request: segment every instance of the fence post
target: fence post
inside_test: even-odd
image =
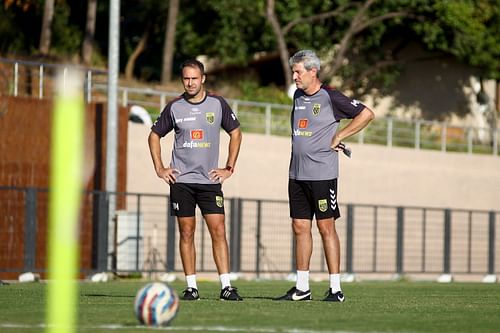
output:
[[[490,213],[489,211],[489,227],[488,248],[488,274],[495,274],[495,227],[496,219],[495,212],[491,211]]]
[[[169,202],[169,197],[167,197],[167,202],[166,204],[168,208],[167,210],[167,214],[166,218],[167,222],[167,241],[166,268],[168,272],[175,271],[175,254],[176,232],[176,224],[175,217],[171,215],[172,208]]]
[[[140,270],[139,264],[140,260],[139,256],[140,250],[140,241],[142,237],[141,232],[140,226],[141,208],[141,194],[137,194],[137,203],[136,224],[136,244],[135,248],[136,258],[135,257],[136,263],[136,271]]]
[[[19,67],[17,61],[14,65],[14,96],[18,97],[18,87],[19,71]]]
[[[93,234],[93,238],[95,242],[96,246],[94,247],[93,254],[94,267],[101,272],[107,270],[108,264],[108,218],[108,197],[107,192],[98,192],[95,194],[98,198],[94,199],[94,204],[97,206],[95,210],[96,214],[96,218],[94,219]]]
[[[272,123],[271,114],[271,109],[270,105],[266,105],[265,112],[265,133],[266,135],[270,135],[271,133],[271,121]]]
[[[86,95],[87,103],[90,104],[92,100],[92,71],[90,70],[87,71],[86,90]]]
[[[24,272],[31,272],[35,269],[36,247],[36,243],[37,225],[36,219],[37,201],[36,197],[37,191],[33,188],[27,188],[25,195],[25,220],[24,243]]]
[[[396,243],[397,241],[396,250],[396,270],[397,274],[403,274],[403,270],[404,244],[404,207],[397,207],[397,235]]]
[[[441,140],[441,151],[446,152],[447,148],[447,128],[446,123],[442,123]]]
[[[261,239],[261,200],[257,200],[257,216],[256,237],[256,265],[255,267],[257,280],[260,276],[260,259]]]
[[[393,135],[393,119],[391,118],[387,118],[387,145],[388,147],[392,147]]]
[[[353,273],[353,238],[354,210],[354,206],[351,204],[347,204],[347,226],[346,235],[346,273]]]
[[[39,99],[42,99],[43,97],[43,92],[44,74],[44,69],[43,65],[39,65]]]
[[[231,198],[230,229],[230,263],[231,271],[235,272],[239,272],[241,269],[241,200],[238,198]]]
[[[451,239],[451,213],[450,209],[445,209],[444,222],[444,246],[443,253],[444,251],[443,269],[443,273],[445,274],[449,274],[450,272],[450,261]]]
[[[420,148],[421,143],[420,137],[421,123],[418,119],[415,124],[415,149],[419,150]]]

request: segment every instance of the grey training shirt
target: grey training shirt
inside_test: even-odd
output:
[[[207,93],[205,99],[198,103],[189,103],[183,95],[168,103],[150,130],[162,137],[174,129],[175,135],[170,167],[180,170],[180,174],[176,175],[177,182],[182,183],[213,184],[209,177],[209,171],[218,167],[220,132],[221,127],[228,133],[240,126],[239,122],[229,105],[222,97]]]
[[[318,92],[310,96],[306,95],[303,90],[297,89],[294,96],[294,103],[291,116],[292,136],[292,150],[289,173],[289,178],[297,180],[325,180],[337,178],[339,173],[338,168],[338,153],[329,147],[336,132],[341,119],[352,119],[366,107],[360,102],[347,96],[336,90],[323,85]]]

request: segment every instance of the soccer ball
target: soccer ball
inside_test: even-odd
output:
[[[156,282],[154,283],[150,283],[141,288],[137,293],[134,304],[134,310],[137,318],[142,324],[150,326],[164,326],[168,325],[177,313],[179,305],[179,298],[176,292],[168,284]]]

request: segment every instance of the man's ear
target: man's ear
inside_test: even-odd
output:
[[[202,80],[202,84],[204,84],[206,79],[206,75],[204,74],[203,73]]]
[[[314,67],[312,68],[311,69],[311,70],[315,76],[315,77],[319,77],[318,74],[318,69]]]

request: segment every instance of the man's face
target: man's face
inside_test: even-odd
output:
[[[202,75],[200,70],[196,67],[187,66],[182,69],[182,78],[184,89],[187,94],[192,97],[197,96],[200,92],[202,88],[203,84],[205,80],[205,75]]]
[[[317,70],[314,68],[308,71],[305,68],[303,62],[292,65],[292,69],[293,79],[295,83],[297,88],[302,90],[307,91],[311,84],[314,80],[315,79],[317,74]]]

